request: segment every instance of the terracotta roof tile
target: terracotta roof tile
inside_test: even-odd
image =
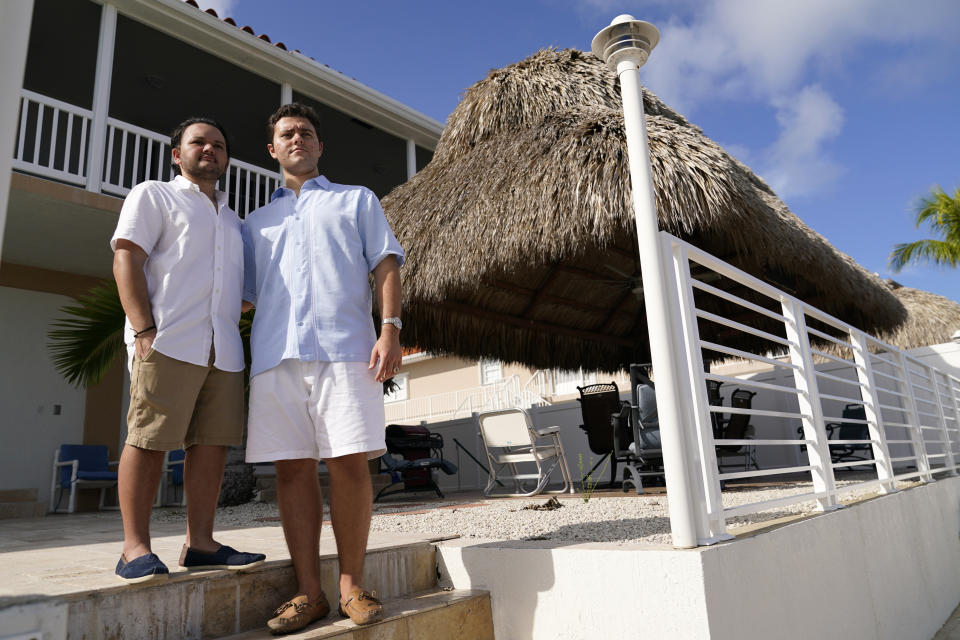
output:
[[[297,49],[289,50],[283,42],[272,43],[271,38],[266,34],[257,34],[251,26],[238,27],[237,23],[233,18],[226,16],[221,18],[214,9],[210,8],[203,10],[196,0],[182,0],[187,4],[194,7],[219,19],[223,22],[237,28],[274,46],[282,50],[303,55],[311,60],[343,75],[347,75],[332,68],[328,65],[320,62],[309,56],[307,56]]]

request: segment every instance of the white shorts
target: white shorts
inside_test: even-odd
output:
[[[324,459],[365,452],[370,460],[385,453],[385,419],[382,386],[375,378],[376,369],[370,370],[365,362],[303,362],[288,358],[275,367],[255,376],[250,385],[246,461],[250,463],[303,458]]]

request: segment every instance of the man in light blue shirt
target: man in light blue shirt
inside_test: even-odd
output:
[[[380,619],[383,607],[361,583],[372,508],[372,488],[367,462],[385,452],[382,382],[399,371],[402,358],[399,341],[400,275],[404,253],[390,229],[376,196],[368,188],[333,184],[319,174],[317,163],[323,148],[318,136],[319,119],[313,110],[299,103],[282,106],[269,120],[271,141],[267,148],[283,169],[285,186],[274,193],[271,202],[248,216],[243,228],[245,259],[244,301],[257,306],[251,337],[252,359],[247,451],[247,462],[275,461],[281,520],[298,581],[298,593],[280,607],[267,625],[275,632],[293,632],[327,615],[330,608],[319,584],[319,539],[322,514],[316,462],[323,459],[330,474],[331,516],[340,563],[340,613],[361,625]],[[378,340],[372,320],[372,296],[367,278],[372,272],[383,324]]]

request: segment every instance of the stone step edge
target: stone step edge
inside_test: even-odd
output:
[[[8,489],[0,490],[0,503],[11,503],[34,502],[38,502],[38,490],[35,488],[23,488],[21,489]]]
[[[54,600],[70,603],[93,597],[96,598],[129,592],[151,589],[161,590],[170,587],[178,587],[189,582],[231,581],[258,574],[293,572],[292,560],[287,559],[266,562],[252,569],[241,571],[219,570],[197,571],[186,571],[176,567],[170,574],[168,579],[158,582],[148,582],[140,584],[127,584],[118,579],[115,584],[75,592],[52,595],[34,594],[22,596],[5,597],[0,605],[0,610],[14,606]],[[410,543],[404,543],[368,549],[367,554],[368,559],[375,555],[395,552],[399,550],[408,550],[417,553],[435,554],[437,540],[432,539]],[[320,560],[321,566],[337,562],[336,552],[321,553]]]
[[[379,637],[376,631],[366,631],[391,625],[405,618],[428,613],[445,607],[465,605],[475,600],[490,599],[489,591],[470,589],[458,590],[446,588],[439,588],[384,601],[384,619],[376,623],[361,627],[342,617],[334,608],[329,616],[322,621],[313,624],[292,636],[298,640],[319,640],[328,638],[349,637],[356,632],[362,632],[364,637]],[[265,640],[279,637],[274,635],[265,627],[228,636],[221,636],[220,640]]]

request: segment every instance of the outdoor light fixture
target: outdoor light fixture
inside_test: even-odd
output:
[[[636,20],[631,15],[623,14],[616,17],[609,26],[599,32],[592,40],[591,49],[594,55],[605,61],[608,65],[615,69],[621,60],[628,60],[636,64],[638,68],[645,64],[651,52],[659,42],[660,34],[657,28],[648,22]]]
[[[659,31],[651,24],[625,14],[616,17],[609,26],[600,31],[592,40],[592,52],[615,70],[619,78],[624,117],[624,132],[626,140],[644,298],[652,363],[657,380],[656,393],[661,432],[665,476],[670,496],[669,506],[672,538],[675,547],[688,548],[713,541],[704,518],[699,515],[695,505],[702,503],[703,488],[696,472],[697,460],[686,460],[684,452],[696,450],[684,443],[694,436],[687,433],[690,421],[687,414],[690,393],[687,387],[684,346],[678,325],[680,319],[674,317],[675,292],[671,286],[670,260],[661,242],[643,108],[643,88],[640,82],[639,71],[659,41]]]

